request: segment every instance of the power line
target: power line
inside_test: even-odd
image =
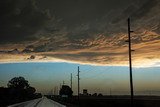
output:
[[[89,76],[86,77],[86,75],[87,73],[85,73],[85,76],[83,76],[83,79],[95,79],[95,77],[97,78],[97,77],[99,77],[99,76],[104,76],[104,75],[101,75],[107,73],[107,72],[104,71],[98,71],[97,74]],[[108,68],[107,71],[109,71],[112,67]],[[88,72],[91,73],[91,71],[90,70],[86,72]],[[93,74],[93,73],[92,73]],[[83,74],[84,75],[84,74]]]
[[[96,77],[97,78],[99,76],[105,76],[100,74],[103,74],[107,72],[103,71],[99,71],[99,73],[97,73],[97,74],[86,77],[84,75],[83,79],[94,79]]]

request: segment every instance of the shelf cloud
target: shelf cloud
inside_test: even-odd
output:
[[[135,66],[159,66],[160,60],[160,50],[159,46],[160,42],[160,4],[159,0],[122,0],[119,2],[115,0],[57,0],[7,0],[3,1],[0,1],[1,12],[0,23],[0,63],[11,62],[29,62],[36,61],[40,62],[51,61],[60,61],[80,63],[84,64],[103,65],[128,65],[128,45],[125,41],[127,40],[127,18],[130,17],[131,19],[131,29],[134,31],[131,36],[132,42],[132,49],[134,49],[133,55],[133,59]]]

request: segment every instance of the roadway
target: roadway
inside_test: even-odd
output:
[[[41,97],[43,98],[40,98],[28,101],[20,103],[18,103],[13,105],[7,106],[10,107],[66,107],[66,106],[56,102],[45,97]]]

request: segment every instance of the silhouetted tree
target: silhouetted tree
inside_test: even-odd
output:
[[[98,97],[102,97],[103,96],[100,92],[98,95]]]
[[[97,96],[97,93],[93,93],[95,94],[92,94],[92,96]]]
[[[15,77],[13,78],[8,82],[7,86],[10,88],[23,89],[27,89],[29,86],[27,79],[26,81],[24,77]]]
[[[72,89],[68,86],[66,85],[62,85],[62,89],[61,87],[59,94],[62,96],[63,95],[68,95],[66,96],[71,97],[73,93]]]
[[[43,96],[39,93],[35,93],[36,91],[36,89],[35,88],[30,86],[27,80],[26,81],[24,77],[15,77],[10,80],[9,81],[7,85],[9,87],[0,87],[0,106],[1,107],[1,105],[4,105],[4,107],[11,104],[25,101],[30,100],[35,98],[39,98]]]
[[[34,87],[30,87],[28,81],[24,79],[26,78],[23,77],[15,77],[13,78],[9,81],[7,85],[10,90],[10,93],[13,98],[20,99],[24,99],[33,98],[34,96],[34,94],[36,90]]]
[[[36,92],[36,89],[33,87],[29,87],[25,90],[27,90],[28,94],[32,94]]]

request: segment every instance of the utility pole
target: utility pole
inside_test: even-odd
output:
[[[110,87],[110,96],[112,96],[112,91]]]
[[[58,88],[58,86],[56,87],[57,91],[56,93],[58,93],[56,95],[60,94],[59,93]]]
[[[56,87],[54,87],[54,95],[56,95]]]
[[[62,87],[61,83],[60,83],[58,95],[60,95],[60,92]],[[57,86],[57,88],[58,88],[58,87]]]
[[[129,57],[129,63],[130,77],[130,86],[131,100],[131,107],[133,107],[133,102],[134,98],[133,100],[134,95],[133,84],[132,71],[132,55],[131,51],[132,53],[131,44],[131,33],[134,32],[130,30],[130,18],[128,18],[128,42],[127,40],[129,47],[128,45]]]
[[[60,91],[62,86],[60,82]]]
[[[71,83],[70,86],[72,91],[72,72],[71,74],[71,80],[70,78]]]
[[[80,70],[79,72],[79,65],[78,67],[78,76],[77,74],[78,78],[78,102],[79,100],[79,95],[80,87],[79,80],[80,82],[79,74]]]
[[[65,81],[63,79],[63,85],[65,85]]]

